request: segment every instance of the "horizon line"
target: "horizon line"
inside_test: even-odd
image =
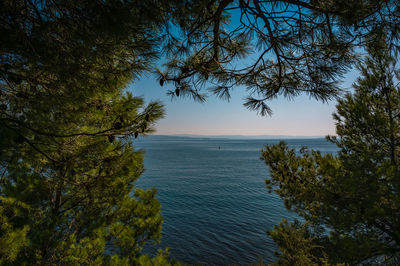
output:
[[[155,133],[150,135],[157,136],[165,136],[180,137],[178,136],[185,137],[281,137],[302,138],[324,138],[327,136],[336,136],[334,135],[294,135],[274,134],[263,134],[255,135],[235,134],[185,134],[159,134]]]

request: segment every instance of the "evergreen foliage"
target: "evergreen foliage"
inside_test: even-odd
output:
[[[156,241],[160,238],[162,221],[159,202],[155,198],[156,191],[136,188],[134,184],[143,171],[143,154],[134,149],[130,137],[151,133],[153,123],[163,115],[163,108],[157,101],[145,105],[142,99],[124,91],[130,81],[149,68],[156,54],[157,35],[165,18],[164,6],[159,2],[151,11],[147,5],[129,1],[11,1],[1,1],[0,32],[5,38],[1,41],[0,142],[0,264],[50,265],[57,264],[76,265],[111,264],[121,265],[167,263],[164,252],[153,258],[140,254],[144,244],[149,241]]]
[[[268,233],[280,247],[280,265],[304,265],[319,264],[326,259],[331,264],[343,263],[352,265],[361,263],[397,265],[400,261],[400,111],[400,101],[399,72],[396,68],[396,62],[383,45],[369,48],[370,55],[359,68],[361,74],[354,86],[354,93],[346,95],[337,105],[337,112],[334,116],[337,129],[337,137],[327,137],[330,141],[336,144],[340,149],[336,155],[329,154],[323,155],[318,151],[313,151],[303,148],[298,151],[290,148],[283,142],[274,146],[267,146],[261,155],[271,170],[271,178],[266,180],[268,188],[277,192],[289,210],[295,211],[304,218],[304,223],[295,222],[290,224],[285,221]]]
[[[258,111],[262,115],[269,115],[273,112],[267,104],[268,100],[281,96],[292,98],[302,93],[319,100],[325,101],[337,96],[341,91],[337,83],[359,57],[359,50],[366,44],[375,42],[376,36],[383,32],[387,33],[386,42],[391,44],[391,49],[398,49],[400,17],[400,8],[399,1],[343,0],[314,0],[310,1],[292,0],[267,1],[231,0],[213,1],[190,1],[175,6],[173,19],[165,31],[165,52],[169,59],[165,68],[159,70],[160,85],[169,82],[177,88],[169,93],[173,96],[190,96],[201,101],[205,100],[206,94],[203,88],[208,88],[211,93],[223,99],[229,99],[231,90],[239,86],[245,87],[249,92],[244,105],[249,109]]]
[[[171,82],[177,87],[170,93],[179,96],[190,95],[201,101],[206,100],[200,88],[213,83],[211,91],[221,98],[229,99],[229,92],[235,86],[244,84],[251,92],[245,106],[265,114],[272,113],[264,101],[279,96],[292,97],[304,92],[318,99],[327,100],[339,93],[336,82],[356,58],[355,48],[376,41],[377,32],[388,32],[386,40],[392,50],[397,48],[399,29],[399,1],[299,1],[295,0],[269,1],[224,0],[204,1],[144,1],[12,0],[2,0],[0,4],[0,131],[0,264],[81,264],[167,264],[165,250],[153,259],[141,253],[144,243],[159,240],[162,221],[159,204],[155,198],[155,190],[140,190],[133,185],[143,171],[143,155],[133,148],[131,139],[152,132],[152,126],[164,113],[159,102],[147,103],[125,91],[128,83],[154,68],[157,56],[166,55],[166,70],[160,70],[160,86]],[[394,148],[390,163],[384,160],[387,150],[369,146],[375,160],[383,160],[380,169],[370,169],[391,180],[398,174],[398,151]],[[337,158],[315,155],[315,160],[324,161],[323,170],[334,176],[332,167],[346,169],[339,162],[348,155],[349,166],[368,162],[350,153]],[[375,121],[384,129],[380,134],[385,134],[389,122],[391,147],[397,147],[398,125],[393,108],[392,119]],[[370,212],[382,215],[398,207],[390,197]],[[388,251],[380,241],[370,241],[366,248],[381,254]],[[239,12],[241,20],[237,27],[227,26],[230,12]],[[378,92],[367,106],[386,103]],[[335,140],[344,147],[355,145],[350,137]],[[339,234],[334,239],[354,245],[353,238]],[[243,57],[259,55],[249,66],[243,66]],[[386,229],[393,221],[378,220],[376,228]],[[392,107],[396,106],[391,90],[386,90]],[[382,233],[396,244],[398,231],[393,235]],[[285,146],[270,155],[282,156]],[[375,196],[391,192],[377,189]],[[309,237],[311,233],[304,229],[300,235]],[[344,137],[348,128],[345,123],[341,131]],[[363,114],[364,109],[348,109]],[[296,232],[284,225],[290,235]],[[294,206],[301,201],[286,201]],[[352,224],[338,221],[341,227]],[[343,118],[348,115],[343,105]],[[315,207],[315,212],[327,210]],[[354,171],[361,177],[364,172]],[[317,215],[307,209],[307,214]],[[332,252],[327,249],[328,259]],[[314,250],[313,245],[305,250]]]

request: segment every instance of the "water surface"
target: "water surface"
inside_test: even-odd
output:
[[[147,249],[151,252],[159,248],[170,247],[171,257],[186,263],[195,264],[195,263],[220,265],[247,264],[257,261],[260,256],[266,264],[273,261],[276,245],[265,233],[283,218],[293,219],[296,215],[287,211],[279,197],[275,193],[269,194],[263,182],[269,173],[268,168],[260,158],[262,148],[266,145],[278,143],[279,140],[244,140],[150,136],[135,142],[135,146],[143,150],[146,154],[144,163],[146,170],[137,183],[137,186],[147,188],[154,187],[158,189],[157,197],[162,205],[162,214],[164,218],[162,244]],[[285,139],[290,147],[298,148],[305,146],[324,152],[336,152],[337,148],[323,139]]]

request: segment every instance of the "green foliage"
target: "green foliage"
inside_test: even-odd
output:
[[[321,246],[314,243],[314,239],[306,226],[301,224],[297,221],[290,224],[284,219],[279,225],[274,227],[275,228],[268,233],[281,249],[282,253],[277,255],[281,260],[275,264],[280,265],[328,265],[326,256],[321,250]]]
[[[335,116],[338,137],[327,137],[340,148],[337,155],[328,154],[323,155],[318,151],[313,151],[303,148],[298,151],[288,148],[284,142],[274,146],[267,146],[263,152],[263,158],[271,169],[271,179],[266,181],[269,189],[276,191],[284,201],[286,207],[298,213],[305,221],[304,225],[284,223],[272,230],[270,234],[280,247],[282,262],[288,261],[291,257],[306,251],[305,257],[299,259],[300,263],[308,264],[309,256],[316,256],[312,249],[299,246],[290,246],[294,243],[302,243],[308,247],[319,246],[326,255],[329,263],[344,263],[353,264],[362,263],[397,264],[400,259],[400,107],[400,89],[397,83],[399,78],[396,62],[382,45],[369,48],[370,56],[364,63],[359,65],[361,76],[354,85],[354,94],[348,94],[339,101]],[[301,239],[305,232],[310,232],[312,237]],[[322,253],[317,258],[323,258]]]
[[[28,212],[28,206],[11,198],[0,197],[1,204],[0,209],[0,264],[15,260],[19,253],[22,248],[26,247],[29,243],[26,235],[29,229],[28,225],[19,226],[19,228],[15,228],[10,220],[17,216],[21,212]]]
[[[221,1],[182,1],[175,4],[171,22],[175,27],[166,26],[165,32],[164,51],[168,60],[163,69],[158,70],[161,85],[168,82],[177,88],[169,92],[173,96],[189,96],[203,101],[205,96],[204,87],[218,97],[229,100],[230,91],[238,86],[245,87],[249,92],[244,104],[248,109],[257,111],[262,115],[273,114],[266,102],[279,96],[293,98],[303,93],[322,101],[327,101],[337,96],[341,91],[337,83],[360,57],[359,51],[367,44],[374,43],[378,36],[384,36],[391,49],[398,50],[400,8],[399,1],[345,0],[324,0],[302,1],[285,0],[273,1],[225,0]]]
[[[145,105],[142,99],[124,91],[130,81],[149,67],[156,53],[157,35],[165,18],[165,7],[162,3],[150,11],[148,6],[129,1],[2,1],[0,30],[5,38],[1,43],[0,124],[0,263],[14,265],[51,265],[56,264],[77,265],[130,265],[134,264],[167,263],[164,252],[153,258],[143,257],[142,248],[146,242],[156,242],[160,239],[162,220],[159,202],[155,199],[156,189],[144,190],[135,187],[135,182],[143,171],[143,153],[134,150],[130,138],[150,133],[154,124],[163,114],[163,108],[157,101]]]
[[[380,32],[388,33],[386,41],[395,47],[398,41],[399,1],[230,1],[152,1],[5,0],[0,2],[0,63],[0,261],[6,264],[118,264],[167,264],[166,253],[161,252],[154,258],[141,254],[144,243],[159,240],[161,227],[160,205],[155,198],[155,190],[142,190],[135,187],[135,182],[143,171],[143,156],[133,148],[130,138],[152,132],[152,126],[163,114],[162,106],[157,102],[145,103],[124,90],[131,81],[154,68],[157,55],[166,54],[166,70],[160,70],[160,86],[169,81],[176,86],[173,95],[189,95],[201,101],[206,100],[201,88],[211,83],[213,93],[228,100],[230,89],[238,85],[245,85],[252,93],[245,106],[267,115],[272,113],[264,101],[278,96],[293,97],[302,92],[321,100],[328,100],[339,92],[336,82],[356,58],[355,48],[374,41]],[[324,223],[318,219],[320,213],[338,212],[338,206],[331,208],[316,203],[304,204],[303,198],[325,200],[337,199],[336,190],[355,186],[348,180],[344,161],[348,160],[347,167],[369,162],[368,156],[360,158],[344,152],[337,158],[304,152],[303,162],[293,153],[290,163],[309,167],[301,178],[319,188],[315,171],[328,177],[327,194],[315,195],[315,191],[300,189],[306,185],[295,186],[301,195],[292,196],[284,186],[280,192],[287,194],[286,204],[302,212],[317,225]],[[399,196],[383,185],[397,178],[397,133],[398,125],[395,111],[385,120],[386,111],[382,111],[382,119],[377,119],[374,129],[384,128],[380,134],[391,133],[389,149],[392,155],[390,161],[383,160],[387,154],[372,146],[367,150],[374,154],[373,161],[379,162],[379,170],[365,168],[386,179],[370,181],[378,187],[374,195],[381,200],[361,215],[385,215],[389,209],[394,213],[398,207],[394,202]],[[333,219],[342,231],[332,238],[351,247],[361,238],[342,234],[358,216],[346,211],[346,219]],[[375,231],[366,233],[360,229],[357,233],[371,240],[364,250],[387,251],[380,238],[373,239]],[[230,12],[240,12],[242,19],[237,27],[228,27]],[[381,231],[397,221],[378,221],[373,230]],[[349,139],[338,140],[338,145],[354,145],[356,149],[368,149]],[[250,55],[261,55],[247,67],[240,60]],[[286,159],[283,147],[271,151],[271,155]],[[388,95],[391,106],[396,106],[390,91],[376,96]],[[399,235],[386,233],[395,244]],[[348,116],[344,105],[339,116]],[[348,135],[346,122],[341,130]],[[358,206],[357,199],[348,207]],[[356,175],[362,180],[365,171]],[[276,163],[277,169],[288,171]],[[358,113],[365,114],[360,105]]]

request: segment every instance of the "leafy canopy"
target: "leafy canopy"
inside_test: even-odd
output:
[[[400,6],[398,1],[348,0],[333,1],[329,0],[314,0],[310,1],[292,0],[266,1],[256,0],[223,0],[219,1],[186,1],[174,6],[174,15],[164,29],[165,40],[163,50],[168,59],[165,68],[159,69],[160,84],[169,83],[175,85],[176,89],[169,94],[179,96],[190,96],[203,102],[206,97],[203,89],[208,88],[211,93],[223,99],[229,99],[231,90],[240,86],[246,88],[249,93],[244,105],[251,110],[256,110],[263,115],[269,115],[273,112],[267,104],[268,100],[281,96],[291,98],[303,93],[320,100],[325,101],[337,96],[341,91],[338,84],[343,75],[359,58],[359,53],[367,43],[374,43],[377,36],[384,32],[387,43],[391,44],[391,49],[398,49],[399,32]]]
[[[400,103],[399,71],[396,67],[396,62],[382,44],[376,48],[369,48],[370,56],[359,67],[361,74],[354,86],[354,94],[348,94],[339,101],[335,116],[337,137],[327,137],[340,148],[337,155],[325,154],[303,148],[298,151],[290,148],[283,142],[274,146],[267,146],[261,155],[271,170],[271,178],[266,180],[268,188],[275,191],[284,201],[286,207],[304,217],[304,223],[295,222],[291,224],[284,222],[272,230],[269,234],[278,244],[281,250],[280,257],[280,265],[301,265],[320,264],[324,261],[333,264],[339,263],[354,264],[365,263],[390,264],[397,265],[400,260]]]
[[[357,56],[353,48],[374,41],[376,33],[387,32],[387,40],[395,49],[398,39],[399,1],[233,1],[229,0],[217,1],[111,1],[5,0],[0,3],[0,31],[3,38],[0,44],[0,253],[0,263],[29,264],[139,264],[150,263],[150,257],[141,254],[144,242],[159,239],[161,226],[160,206],[155,198],[155,190],[137,190],[134,183],[143,171],[142,155],[133,148],[128,138],[149,133],[153,124],[163,113],[161,105],[155,101],[145,106],[143,100],[124,91],[129,82],[155,67],[157,56],[166,55],[166,69],[160,70],[160,84],[171,82],[176,86],[175,95],[193,95],[196,99],[205,100],[200,88],[214,83],[211,92],[228,99],[230,90],[235,86],[245,85],[251,93],[245,105],[264,114],[272,113],[265,101],[281,94],[290,98],[303,92],[325,101],[339,92],[336,82]],[[229,15],[241,17],[236,26],[228,25]],[[247,67],[241,60],[250,55],[258,55]],[[164,254],[160,254],[152,263],[165,263]]]
[[[166,264],[165,253],[161,253],[154,258],[142,254],[143,245],[148,241],[153,242],[160,238],[162,221],[159,202],[155,199],[156,189],[145,190],[135,187],[135,182],[143,171],[143,154],[134,149],[130,137],[152,133],[152,126],[163,114],[162,106],[157,101],[145,105],[143,100],[124,91],[130,81],[149,68],[155,57],[158,32],[165,19],[165,7],[161,2],[150,12],[148,5],[129,1],[6,1],[1,2],[0,31],[5,37],[1,43],[0,102],[0,264],[30,265],[79,264],[112,264],[123,265],[161,263]]]

